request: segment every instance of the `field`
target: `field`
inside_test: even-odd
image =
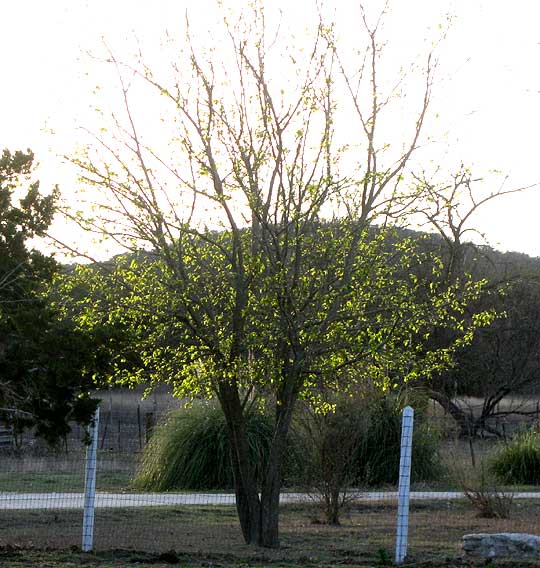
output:
[[[72,443],[75,448],[66,453],[62,450],[55,452],[32,451],[20,452],[3,452],[0,459],[0,491],[13,491],[25,493],[50,492],[82,492],[84,488],[84,474],[85,452],[81,444]],[[456,476],[475,477],[483,462],[493,454],[497,442],[492,439],[474,441],[471,454],[471,446],[467,441],[450,439],[441,442],[441,455],[447,474],[440,479],[429,483],[412,483],[412,489],[420,491],[425,490],[448,491],[461,490],[461,485],[456,481]],[[114,449],[98,449],[97,480],[97,491],[133,492],[132,481],[135,476],[141,455],[141,451],[119,452]],[[520,487],[519,490],[535,490],[534,487]],[[477,466],[473,468],[473,459]]]

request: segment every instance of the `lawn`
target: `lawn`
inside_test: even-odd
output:
[[[84,484],[85,452],[79,451],[66,454],[52,452],[42,456],[29,453],[20,455],[14,454],[5,454],[0,456],[0,492],[4,491],[28,493],[65,492],[84,492]],[[118,454],[101,450],[98,454],[97,475],[96,483],[98,491],[124,491],[128,490],[135,471],[137,460],[137,455],[131,454]]]

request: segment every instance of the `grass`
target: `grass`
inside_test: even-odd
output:
[[[84,488],[84,452],[76,452],[39,455],[28,454],[18,457],[8,454],[0,455],[0,491],[33,492],[82,492]],[[100,450],[98,456],[97,491],[138,492],[143,489],[133,484],[141,453],[122,453]],[[471,461],[470,449],[466,441],[445,441],[440,452],[446,463],[446,470],[458,469],[462,472],[469,472],[471,479],[474,473]],[[411,488],[415,491],[462,491],[462,485],[453,475],[446,475],[440,479],[427,483],[423,482],[413,483]],[[474,451],[478,469],[483,461],[489,461],[498,446],[494,440],[475,440]],[[539,486],[526,485],[511,486],[501,483],[499,489],[507,491],[537,491]],[[382,486],[381,490],[389,490],[388,486]]]
[[[140,467],[134,482],[135,487],[147,491],[229,489],[234,486],[227,427],[223,412],[214,404],[199,404],[178,412],[170,413],[167,420],[157,428],[144,452]],[[251,459],[255,466],[255,475],[260,478],[268,455],[273,433],[271,421],[267,416],[256,412],[247,414],[246,427]]]
[[[71,452],[67,455],[63,454],[52,454],[45,456],[25,455],[21,456],[9,455],[0,456],[0,491],[10,491],[27,493],[44,492],[82,492],[84,488],[84,476],[85,456],[83,452]],[[97,491],[127,491],[130,487],[137,461],[137,456],[133,454],[114,454],[104,451],[98,453]]]
[[[522,432],[507,444],[500,444],[490,463],[490,468],[500,480],[507,483],[531,484],[540,485],[540,434],[537,429]]]
[[[234,507],[220,506],[185,506],[136,509],[96,510],[95,555],[82,556],[77,552],[71,553],[72,563],[93,566],[108,566],[137,565],[137,558],[154,566],[159,565],[159,555],[174,548],[181,565],[202,566],[310,566],[317,567],[340,566],[378,566],[383,557],[393,557],[396,517],[396,502],[356,504],[344,515],[341,528],[331,527],[318,522],[318,509],[310,504],[287,505],[282,507],[281,530],[281,548],[277,550],[263,550],[246,546],[242,540]],[[444,564],[447,558],[460,559],[462,535],[474,532],[540,532],[540,503],[535,501],[519,501],[511,519],[480,519],[465,501],[412,502],[409,549],[414,566],[465,566],[470,564]],[[80,544],[81,511],[0,511],[1,543],[16,556],[22,550],[55,549],[65,558],[71,557],[66,551]],[[0,553],[0,566],[18,566],[4,562]],[[48,561],[39,566],[55,566]]]
[[[65,492],[84,492],[84,473],[78,473],[52,472],[45,475],[34,475],[30,473],[2,472],[0,475],[0,492],[5,491],[26,493]],[[131,476],[125,472],[111,472],[99,478],[97,482],[97,487],[98,491],[118,491],[125,492],[130,486]]]
[[[259,568],[267,567],[278,568],[300,568],[304,566],[310,566],[314,568],[328,568],[342,565],[333,565],[318,563],[306,563],[302,564],[287,562],[239,562],[223,560],[217,561],[211,557],[204,559],[166,553],[158,555],[127,551],[116,551],[112,553],[82,553],[75,550],[47,551],[28,549],[0,549],[0,565],[9,568],[74,568],[80,566],[88,568],[168,568],[172,565],[182,568]],[[405,568],[469,568],[473,567],[508,568],[532,568],[538,565],[532,562],[499,561],[495,564],[482,561],[471,562],[458,558],[447,558],[445,559],[407,562],[401,566]],[[390,566],[394,564],[387,562],[387,558],[384,553],[372,558],[359,559],[357,562],[345,564],[349,568],[371,568],[379,566]]]

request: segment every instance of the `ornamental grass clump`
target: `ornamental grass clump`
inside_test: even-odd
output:
[[[527,485],[540,485],[540,432],[536,429],[531,429],[516,436],[513,440],[508,443],[500,445],[493,458],[490,464],[490,469],[501,482],[510,484]]]
[[[182,490],[214,490],[231,489],[234,485],[227,426],[221,409],[214,404],[200,403],[171,413],[166,421],[156,429],[144,452],[134,484],[137,489],[153,491]],[[246,427],[250,449],[257,479],[261,479],[267,459],[273,432],[272,424],[269,417],[254,410],[246,415]]]
[[[370,405],[370,417],[367,429],[360,433],[358,446],[351,464],[354,472],[354,481],[357,486],[364,485],[373,487],[397,484],[399,475],[401,432],[403,401],[389,397],[383,397]],[[424,418],[421,412],[416,412],[413,434],[413,454],[411,476],[413,482],[433,481],[441,477],[443,469],[439,453],[439,439],[437,433],[432,429]]]

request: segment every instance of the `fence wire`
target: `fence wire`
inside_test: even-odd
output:
[[[230,488],[211,491],[142,491],[133,484],[146,446],[155,425],[161,421],[169,406],[122,404],[118,400],[109,405],[104,400],[98,434],[96,490],[93,547],[98,550],[135,550],[158,552],[174,549],[188,555],[233,555],[241,560],[254,553],[244,545],[236,511],[234,495]],[[442,465],[440,476],[431,480],[414,478],[415,451],[413,446],[413,474],[410,497],[408,554],[411,558],[461,554],[462,536],[469,533],[492,532],[540,533],[540,494],[534,486],[518,487],[495,485],[487,481],[484,469],[501,442],[494,438],[469,440],[457,437],[446,416],[430,416],[428,426],[438,433],[438,458]],[[74,426],[73,433],[55,451],[30,438],[0,448],[0,544],[42,548],[80,547],[82,536],[86,448],[82,442],[85,432]],[[268,552],[268,556],[340,562],[367,555],[393,558],[398,514],[398,492],[397,483],[348,489],[339,516],[340,527],[326,525],[321,510],[322,495],[313,487],[285,487],[281,499],[280,524],[281,551]],[[482,499],[495,503],[495,514],[488,518],[482,516]]]

